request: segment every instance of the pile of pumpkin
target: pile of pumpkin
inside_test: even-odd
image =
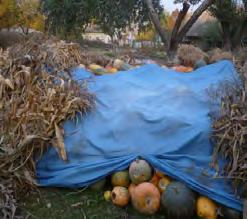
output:
[[[111,175],[111,183],[113,187],[112,191],[104,191],[104,197],[106,201],[110,201],[115,205],[122,207],[126,206],[131,202],[134,209],[143,214],[152,215],[159,211],[164,212],[168,219],[185,219],[193,218],[197,214],[200,218],[207,219],[215,219],[220,218],[219,214],[223,215],[225,219],[231,219],[240,218],[240,213],[225,207],[218,208],[220,207],[213,201],[206,197],[198,195],[182,183],[173,180],[161,172],[153,170],[151,166],[144,160],[139,159],[132,162],[128,170],[118,171]],[[104,188],[105,179],[91,185],[91,188],[100,190]]]
[[[112,62],[110,62],[104,67],[100,65],[96,64],[91,64],[88,66],[88,70],[97,75],[101,75],[115,73],[118,71],[125,71],[130,69],[134,67],[130,65],[122,60],[118,59],[116,59]]]

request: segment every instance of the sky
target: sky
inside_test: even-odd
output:
[[[162,0],[162,4],[166,7],[164,8],[170,12],[173,11],[177,8],[181,9],[179,8],[181,8],[181,4],[176,4],[172,3],[175,1],[171,0]]]
[[[166,7],[164,8],[170,12],[174,11],[176,8],[181,9],[182,5],[183,4],[176,4],[172,3],[175,1],[173,0],[162,0],[162,4]],[[192,11],[194,7],[191,7]]]

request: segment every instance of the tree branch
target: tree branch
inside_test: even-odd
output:
[[[177,41],[180,42],[181,42],[183,38],[187,33],[189,30],[201,15],[203,12],[207,10],[209,6],[213,4],[216,1],[214,0],[204,0],[203,2],[196,10],[187,22],[182,28],[179,32],[177,36]]]

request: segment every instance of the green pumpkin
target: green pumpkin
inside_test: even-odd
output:
[[[144,160],[137,160],[133,162],[132,162],[129,168],[129,175],[132,183],[137,184],[139,184],[143,182],[148,182],[152,177],[152,169],[150,165]]]
[[[106,179],[105,178],[101,180],[96,182],[97,183],[92,183],[94,184],[90,185],[90,189],[92,189],[94,191],[102,191],[106,183]]]
[[[221,213],[224,219],[241,219],[241,217],[242,217],[240,212],[237,211],[230,208],[224,207],[221,208]]]
[[[127,63],[123,63],[120,68],[120,70],[126,71],[131,69],[133,67]]]
[[[183,184],[179,182],[171,182],[166,188],[166,189],[162,194],[161,201],[162,205],[165,210],[167,214],[168,218],[175,219],[192,219],[195,211],[196,200],[195,195],[192,190],[188,188]]]

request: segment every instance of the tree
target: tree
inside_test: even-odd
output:
[[[40,4],[39,0],[21,0],[19,1],[18,2],[18,15],[17,22],[18,26],[20,26],[24,34],[28,34],[29,30],[30,29],[34,29],[39,31],[43,31],[44,29],[45,21],[45,17],[40,11]]]
[[[117,0],[113,1],[105,0],[60,0],[45,0],[45,8],[51,27],[68,32],[76,28],[79,28],[85,26],[93,20],[102,28],[104,32],[111,36],[116,36],[121,37],[121,33],[127,26],[131,26],[131,24],[135,24],[140,30],[146,27],[150,27],[150,19],[154,27],[168,51],[174,52],[177,48],[178,45],[191,27],[205,10],[216,0],[203,0],[201,4],[184,25],[182,26],[191,4],[196,4],[201,0],[178,0],[175,2],[183,2],[183,9],[178,14],[171,36],[169,38],[169,32],[162,25],[160,19],[163,9],[161,6],[161,0]]]
[[[68,34],[74,33],[75,35],[80,34],[83,32],[91,21],[94,20],[94,12],[96,8],[96,1],[88,0],[45,0],[43,4],[43,11],[47,18],[46,27],[48,32],[52,32],[54,34],[62,34],[66,39],[68,36]]]
[[[142,31],[137,35],[136,40],[143,41],[153,41],[155,40],[156,32],[154,29],[155,28],[150,28],[149,30],[143,31]]]
[[[155,27],[160,36],[162,41],[166,47],[169,56],[173,56],[177,48],[179,43],[181,43],[181,42],[188,31],[201,15],[203,12],[207,10],[209,6],[213,4],[215,0],[206,0],[202,1],[201,5],[196,9],[188,21],[181,27],[181,25],[185,18],[187,14],[191,4],[196,4],[200,2],[200,0],[176,0],[175,3],[179,3],[183,2],[183,6],[182,10],[180,10],[173,29],[170,39],[167,38],[167,33],[161,25],[159,19],[157,15],[153,9],[152,0],[145,0],[146,3],[149,10],[150,18],[154,24]]]
[[[104,31],[106,33],[110,35],[114,35],[121,38],[121,32],[125,31],[126,27],[130,27],[130,29],[133,24],[137,28],[141,29],[150,28],[149,21],[149,17],[148,10],[146,6],[142,0],[117,0],[113,1],[105,0],[96,0],[96,13],[95,18],[96,16],[97,23]],[[162,13],[163,9],[160,4],[160,0],[153,0],[154,7],[156,12],[160,15]]]
[[[16,1],[14,0],[1,0],[0,3],[0,29],[5,28],[9,28],[15,24],[17,19],[17,8]]]
[[[12,0],[4,0],[0,1],[0,29],[3,28],[9,28],[15,26],[20,26],[23,31],[23,33],[28,33],[29,28],[42,31],[44,29],[44,25],[45,17],[41,14],[40,9],[40,4],[39,0],[18,0],[20,1]]]
[[[177,18],[179,14],[179,10],[177,9],[170,14],[166,16],[166,28],[169,32],[173,32],[172,31],[175,25]]]
[[[216,0],[216,1],[209,9],[212,15],[215,16],[220,23],[221,25],[223,41],[224,48],[227,50],[231,50],[231,49],[240,45],[241,39],[243,35],[247,30],[247,17],[245,12],[246,8],[245,7],[246,1],[243,0],[243,5],[241,5],[238,1],[234,0]]]
[[[47,16],[49,21],[49,25],[53,31],[55,30],[68,33],[69,32],[76,29],[79,30],[84,31],[86,26],[93,21],[96,24],[100,26],[103,31],[111,37],[115,36],[120,37],[122,32],[127,26],[131,26],[133,24],[142,29],[149,24],[149,19],[148,10],[145,4],[142,0],[116,0],[112,1],[106,0],[61,0],[46,0],[44,3],[44,10]],[[159,0],[153,0],[153,3],[156,13],[159,14],[163,11]]]
[[[247,0],[242,0],[244,7],[246,13],[247,11]]]

